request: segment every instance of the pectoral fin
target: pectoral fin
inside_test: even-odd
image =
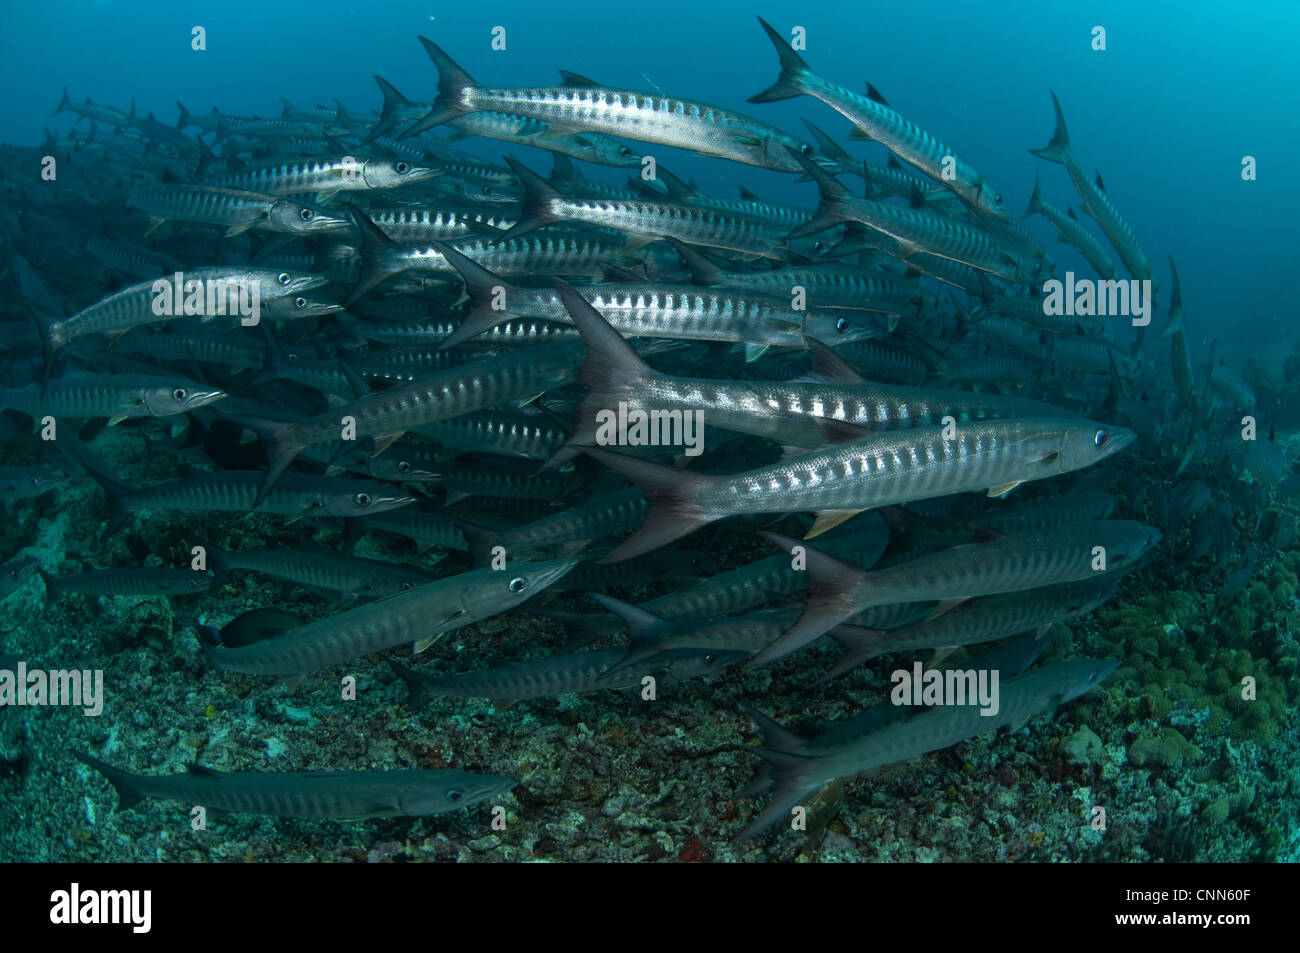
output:
[[[819,512],[813,525],[805,535],[804,539],[810,539],[830,530],[864,511],[860,509],[841,509],[839,510],[828,510]]]

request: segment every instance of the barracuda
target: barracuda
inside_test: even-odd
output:
[[[399,188],[425,181],[442,174],[442,170],[414,165],[406,161],[345,156],[292,161],[244,171],[223,177],[212,183],[214,185],[275,195],[387,189]]]
[[[325,590],[338,595],[366,595],[378,597],[396,595],[432,581],[430,576],[397,564],[338,555],[327,552],[307,552],[285,549],[227,551],[208,545],[206,549],[210,566],[214,572],[213,585],[220,585],[232,570],[246,570],[285,579],[315,590]]]
[[[987,717],[973,704],[939,707],[910,717],[876,718],[864,721],[865,731],[840,731],[839,726],[807,742],[754,711],[750,715],[763,726],[765,746],[738,748],[762,757],[771,768],[751,794],[775,789],[771,802],[739,837],[750,838],[788,817],[791,807],[805,802],[821,787],[830,781],[913,758],[1007,726],[1021,725],[1038,713],[1084,694],[1110,674],[1120,664],[1115,660],[1082,659],[1048,666],[1001,682],[998,713]]]
[[[227,392],[181,378],[124,374],[79,374],[54,379],[43,388],[35,384],[20,388],[0,390],[0,407],[16,409],[37,419],[47,415],[62,419],[96,417],[107,417],[112,425],[129,418],[164,417],[187,413],[227,397]]]
[[[697,153],[785,172],[798,172],[785,151],[788,147],[812,157],[813,147],[759,120],[706,104],[640,92],[601,87],[575,74],[563,74],[570,85],[506,89],[481,87],[440,48],[424,36],[420,40],[439,73],[438,95],[429,114],[405,131],[408,136],[469,113],[488,111],[539,119],[555,128],[601,133],[691,150]]]
[[[873,272],[857,267],[831,263],[812,266],[786,266],[763,271],[724,271],[697,251],[674,238],[667,241],[682,256],[696,284],[749,289],[775,297],[788,297],[796,286],[805,289],[808,304],[816,308],[861,310],[894,315],[920,314],[937,306],[937,302],[925,293],[917,281],[882,271]],[[837,347],[850,342],[835,342]]]
[[[598,309],[601,296],[590,304],[573,289],[562,289],[563,299],[585,342],[585,358],[577,378],[587,389],[565,450],[550,461],[551,465],[573,455],[572,448],[595,444],[598,411],[621,405],[668,412],[701,411],[709,425],[771,439],[787,446],[813,448],[848,439],[860,439],[872,432],[919,427],[938,427],[949,415],[959,424],[1002,418],[1055,416],[1064,413],[1051,405],[1020,398],[870,384],[855,375],[817,344],[815,352],[831,370],[828,379],[784,382],[712,380],[669,376],[652,370],[622,338],[622,329],[613,328]]]
[[[222,671],[265,675],[298,676],[409,643],[419,653],[451,631],[512,609],[545,589],[578,564],[576,560],[555,560],[535,564],[515,563],[506,571],[481,569],[442,579],[346,612],[289,629],[273,637],[232,648],[221,645],[219,634],[209,629],[202,630],[200,642],[209,660]]]
[[[132,328],[184,315],[160,315],[154,312],[156,280],[148,280],[120,289],[68,318],[50,323],[46,330],[49,347],[55,352],[71,340],[90,334],[118,335]],[[264,269],[217,266],[184,271],[185,282],[223,283],[226,287],[257,284],[262,303],[277,298],[298,295],[326,284],[327,279],[322,276]]]
[[[229,226],[226,235],[232,237],[252,228],[288,234],[314,234],[325,231],[347,229],[351,224],[348,220],[311,205],[270,195],[233,188],[179,185],[138,186],[129,196],[128,203],[147,212],[155,226],[169,220],[196,222]]]
[[[870,97],[862,97],[815,74],[783,37],[763,19],[758,18],[780,57],[781,75],[773,86],[751,98],[748,102],[763,103],[807,95],[820,100],[853,122],[858,132],[856,137],[878,141],[901,159],[917,168],[939,184],[954,191],[968,206],[982,214],[1001,219],[1007,218],[1001,199],[985,178],[947,146],[922,128],[893,110],[868,83]]]
[[[608,263],[622,257],[624,242],[601,237],[548,235],[543,237],[503,240],[486,238],[456,241],[456,248],[496,273],[509,276],[543,274],[598,278],[602,276]],[[425,272],[450,277],[456,273],[435,243],[397,244],[357,209],[353,216],[362,233],[362,255],[365,262],[359,282],[348,297],[349,306],[394,276],[410,271]]]
[[[746,345],[748,359],[754,359],[770,346],[803,349],[809,337],[847,343],[873,335],[874,329],[816,309],[792,311],[789,299],[741,290],[696,288],[658,283],[641,282],[588,286],[573,291],[595,306],[623,336],[729,342]],[[464,323],[439,346],[448,348],[458,346],[505,318],[526,315],[558,323],[571,323],[571,314],[564,304],[563,290],[517,288],[448,245],[434,243],[464,280],[470,305]],[[493,304],[504,293],[508,311],[494,310]]]
[[[405,431],[422,424],[466,414],[504,403],[533,397],[570,379],[576,364],[578,348],[562,343],[535,349],[527,361],[513,355],[455,367],[359,399],[301,422],[287,423],[261,418],[239,417],[235,419],[266,440],[268,471],[256,504],[260,503],[301,451],[316,444],[340,441],[343,417],[353,418],[354,438],[383,437],[389,442]]]
[[[1095,220],[1114,248],[1125,266],[1136,279],[1151,279],[1153,271],[1149,261],[1131,228],[1106,195],[1099,172],[1095,184],[1087,178],[1081,165],[1072,154],[1064,115],[1058,99],[1053,91],[1052,98],[1056,119],[1056,127],[1053,137],[1045,148],[1030,151],[1033,155],[1064,166],[1083,201],[1083,209]]]
[[[380,817],[425,816],[459,810],[487,800],[514,787],[519,781],[505,776],[470,774],[454,770],[290,772],[258,773],[222,773],[207,768],[191,767],[188,773],[169,776],[144,776],[123,771],[81,752],[73,752],[77,758],[104,776],[115,788],[121,810],[129,809],[144,798],[159,798],[221,810],[289,817],[316,817],[355,820]]]
[[[922,209],[908,209],[852,195],[844,185],[806,159],[798,157],[799,162],[817,183],[821,194],[821,204],[815,217],[789,234],[790,239],[806,236],[847,221],[858,222],[892,239],[894,247],[886,246],[891,255],[906,260],[915,255],[925,253],[968,265],[1010,281],[1031,281],[1047,272],[1046,263],[1035,255],[1024,256],[992,233],[977,226]]]
[[[1022,219],[1034,214],[1042,215],[1059,233],[1060,240],[1076,249],[1103,279],[1114,279],[1117,275],[1115,265],[1100,242],[1082,226],[1071,207],[1064,213],[1047,203],[1041,194],[1040,179],[1036,174],[1034,189]]]
[[[184,479],[142,487],[132,487],[107,474],[88,470],[107,495],[110,513],[103,535],[110,536],[123,526],[134,513],[156,510],[198,513],[223,512],[249,513],[260,506],[261,511],[299,519],[309,515],[356,517],[398,508],[415,502],[415,498],[376,482],[292,474],[286,475],[271,492],[259,499],[259,489],[266,476],[260,471],[226,471],[198,474]]]
[[[624,168],[640,168],[642,157],[627,145],[603,134],[592,132],[577,132],[566,135],[556,135],[549,124],[540,120],[493,112],[476,112],[451,120],[447,124],[459,134],[470,136],[476,135],[544,149],[554,153],[603,165]],[[455,141],[459,137],[454,134],[449,141]]]
[[[933,649],[941,656],[956,648],[994,641],[1032,630],[1041,639],[1051,626],[1089,613],[1116,595],[1117,587],[1111,583],[1082,582],[989,596],[969,601],[933,619],[925,619],[889,631],[846,625],[833,629],[830,634],[841,646],[843,654],[820,681],[831,680],[870,660],[883,655]]]
[[[209,573],[183,569],[149,568],[119,568],[94,570],[58,577],[52,576],[43,570],[38,571],[46,586],[45,603],[48,607],[66,593],[77,593],[95,596],[174,596],[207,592],[215,584],[215,577]]]
[[[623,251],[632,251],[665,237],[675,237],[685,242],[781,260],[785,241],[780,228],[770,220],[750,215],[687,204],[638,200],[602,199],[565,196],[534,172],[507,157],[507,162],[523,184],[524,203],[517,223],[504,234],[503,239],[514,238],[553,223],[571,221],[620,231],[628,237]]]
[[[1050,477],[1094,464],[1129,445],[1135,434],[1122,428],[1110,428],[1078,418],[1027,418],[1014,420],[970,423],[958,427],[955,439],[948,439],[945,427],[923,427],[872,436],[731,476],[703,475],[638,460],[603,450],[584,448],[585,453],[640,485],[653,505],[642,529],[605,559],[615,561],[648,552],[713,521],[742,513],[780,513],[815,510],[819,513],[810,538],[866,509],[984,489],[1000,496],[1024,482]]]
[[[810,591],[800,620],[776,643],[751,661],[754,665],[770,663],[804,647],[856,613],[877,605],[940,599],[940,613],[970,598],[1024,590],[1062,583],[1100,580],[1107,575],[1126,572],[1162,538],[1158,530],[1133,521],[1109,520],[1003,537],[992,541],[954,547],[875,572],[865,572],[816,551],[802,542],[767,532],[763,535],[788,552],[798,546],[806,556]],[[1105,556],[1104,570],[1097,568],[1098,546]]]

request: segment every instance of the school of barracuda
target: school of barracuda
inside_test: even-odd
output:
[[[1086,657],[1033,667],[1051,624],[1088,613],[1161,541],[1160,530],[1129,519],[1112,519],[1116,499],[1078,474],[1123,451],[1159,416],[1201,419],[1211,399],[1249,406],[1249,390],[1222,366],[1194,372],[1187,357],[1176,272],[1167,286],[1172,363],[1113,339],[1119,321],[1043,308],[1042,283],[1056,274],[1047,236],[1072,245],[1103,279],[1154,273],[1135,235],[1073,151],[1060,102],[1053,136],[1036,155],[1065,167],[1078,200],[1046,164],[1019,225],[979,171],[871,88],[858,94],[821,75],[766,21],[778,59],[775,84],[752,104],[806,96],[808,137],[708,102],[607,87],[562,71],[560,86],[481,86],[436,43],[419,38],[437,72],[433,101],[411,101],[377,75],[383,109],[285,108],[277,119],[182,111],[177,123],[63,95],[78,130],[37,150],[7,150],[4,254],[14,292],[3,327],[6,444],[23,463],[0,468],[7,503],[55,492],[65,481],[95,481],[103,489],[104,541],[148,527],[147,539],[180,542],[175,563],[114,565],[60,575],[21,559],[4,567],[5,594],[44,577],[49,614],[63,595],[159,595],[180,600],[209,665],[231,676],[337,676],[372,668],[384,684],[407,684],[416,714],[436,698],[505,701],[743,677],[819,644],[843,652],[815,690],[833,693],[845,672],[885,655],[938,667],[954,651],[1020,636],[969,664],[1002,672],[1001,707],[994,718],[972,707],[903,708],[884,700],[810,739],[793,735],[759,710],[749,711],[764,740],[743,748],[762,762],[731,836],[756,837],[787,821],[827,783],[1022,723],[1097,686],[1118,663]],[[345,818],[428,815],[493,801],[518,782],[459,770],[137,774],[77,752],[116,787],[123,807],[147,796],[243,812]],[[537,611],[568,628],[564,649],[459,672],[438,641],[494,615]],[[704,193],[671,174],[673,148],[800,177],[803,207]],[[324,598],[311,618],[267,604],[234,617],[205,616],[203,599],[242,573],[267,575]],[[136,433],[152,481],[130,483],[97,446],[104,425]],[[250,513],[275,514],[285,531],[242,549],[218,548],[223,530]],[[349,547],[366,533],[415,543],[405,559],[361,559]],[[452,147],[470,135],[521,148],[501,167]],[[888,163],[856,159],[829,129],[848,119],[850,140],[875,140]],[[58,162],[54,181],[18,180],[15,153]],[[768,555],[744,563],[717,544],[719,523]],[[664,594],[635,606],[595,590],[658,584]],[[628,169],[626,187],[583,176],[580,162]],[[680,438],[637,437],[638,411]],[[1005,500],[1020,484],[1046,480],[1035,498]],[[694,452],[682,452],[693,420],[703,423]],[[1169,394],[1135,412],[1136,394]],[[97,289],[70,270],[108,277]]]

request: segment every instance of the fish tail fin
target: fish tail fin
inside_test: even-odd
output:
[[[797,546],[804,560],[809,582],[809,591],[804,603],[804,610],[798,621],[778,639],[751,659],[747,667],[754,667],[778,660],[812,642],[841,623],[855,611],[852,598],[853,590],[868,575],[861,570],[831,557],[802,541],[763,531],[762,536],[793,555]]]
[[[252,506],[254,511],[262,504],[273,487],[304,447],[297,439],[294,423],[244,415],[229,415],[227,419],[253,432],[264,441],[267,466],[267,473]]]
[[[816,212],[810,220],[799,226],[789,233],[787,241],[811,235],[848,220],[843,208],[844,199],[851,194],[847,187],[824,169],[795,150],[787,147],[787,151],[797,160],[811,179],[817,183],[821,200]]]
[[[640,486],[651,506],[640,529],[599,561],[603,563],[619,562],[657,549],[716,519],[702,512],[693,499],[694,495],[714,482],[717,478],[693,473],[674,467],[661,465],[596,448],[584,448],[583,452],[602,464],[614,470]]]
[[[815,684],[820,685],[835,679],[879,654],[877,648],[884,634],[882,630],[847,624],[838,626],[829,633],[840,646],[843,651],[840,657],[832,666]]]
[[[1064,114],[1056,94],[1051,92],[1056,120],[1056,125],[1053,136],[1046,147],[1035,150],[1030,150],[1032,154],[1043,159],[1068,166],[1072,161],[1068,134]]]
[[[134,488],[114,476],[89,465],[83,461],[86,471],[99,485],[105,494],[110,514],[100,539],[105,539],[117,532],[126,523],[131,515],[127,505],[127,498]]]
[[[588,597],[622,620],[626,626],[630,643],[625,655],[605,669],[602,677],[608,677],[651,660],[662,653],[662,645],[659,639],[664,632],[671,630],[671,623],[638,606],[599,593],[589,593]]]
[[[404,681],[410,692],[410,697],[407,703],[407,711],[412,712],[422,709],[433,699],[440,696],[441,692],[437,688],[438,680],[422,674],[389,658],[387,662],[392,671]]]
[[[202,178],[208,173],[212,166],[218,162],[217,157],[205,140],[200,137],[196,137],[199,155],[197,168],[195,173],[197,177]]]
[[[63,592],[56,578],[50,575],[41,567],[37,567],[36,571],[44,583],[45,590],[44,594],[43,605],[47,608],[56,602]]]
[[[809,71],[807,64],[791,46],[788,41],[765,20],[759,16],[759,22],[773,44],[779,57],[781,72],[776,82],[765,90],[746,100],[751,103],[763,103],[792,98],[803,95],[805,91],[803,78]]]
[[[437,346],[439,350],[451,349],[511,318],[511,313],[508,309],[496,310],[491,303],[502,294],[508,298],[511,291],[516,290],[509,282],[471,259],[446,243],[434,242],[432,244],[461,276],[469,302],[465,320]]]
[[[137,786],[137,777],[99,760],[82,751],[73,751],[73,756],[105,777],[116,791],[119,800],[118,810],[128,810],[147,796]]]
[[[383,102],[379,118],[371,129],[361,141],[360,145],[365,145],[388,132],[401,122],[398,110],[410,105],[410,101],[389,82],[379,75],[372,74],[383,95]]]
[[[524,192],[521,210],[516,224],[501,234],[496,240],[497,244],[530,232],[559,220],[550,210],[551,200],[562,198],[561,194],[546,180],[511,157],[507,156],[505,161],[520,180]]]
[[[56,115],[70,107],[71,102],[65,85],[62,90],[62,96],[60,102],[51,115]]]
[[[348,205],[351,216],[360,234],[362,266],[358,282],[345,301],[345,307],[351,306],[396,273],[386,260],[386,251],[397,244],[356,205]]]
[[[749,840],[791,816],[790,812],[821,785],[808,777],[818,760],[814,757],[764,746],[744,746],[737,749],[759,756],[765,762],[756,783],[747,787],[745,792],[753,796],[763,791],[754,790],[760,783],[764,790],[773,790],[772,798],[754,820],[737,836],[737,840]]]
[[[1180,281],[1174,261],[1170,255],[1169,260],[1172,277],[1172,291],[1170,301],[1169,317],[1161,333],[1161,339],[1168,339],[1183,330]]]
[[[1031,216],[1042,211],[1043,207],[1043,200],[1041,194],[1041,185],[1040,176],[1037,170],[1036,171],[1034,187],[1027,208],[1020,218],[1020,222]]]
[[[216,590],[220,586],[233,567],[230,565],[229,553],[205,541],[198,541],[204,548],[208,567],[213,573],[212,589]]]
[[[607,320],[569,284],[561,279],[554,279],[561,297],[584,342],[586,355],[575,379],[585,387],[585,395],[577,410],[575,426],[563,445],[542,465],[542,469],[550,469],[576,456],[578,447],[594,445],[596,436],[596,418],[599,411],[615,407],[647,389],[648,382],[655,373]]]
[[[33,307],[28,309],[32,319],[41,347],[42,358],[41,389],[42,398],[46,396],[58,353],[68,340],[63,330],[62,321],[51,320],[38,309]]]
[[[429,113],[404,130],[400,138],[404,139],[446,122],[469,111],[460,103],[464,90],[478,85],[468,73],[451,59],[441,48],[424,36],[419,36],[420,41],[439,74],[438,85],[438,94]]]
[[[450,518],[465,538],[474,568],[482,568],[490,564],[493,546],[501,544],[501,534],[481,525],[457,516]]]

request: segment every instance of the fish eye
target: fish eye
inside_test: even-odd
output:
[[[305,222],[311,220],[314,216],[314,210],[305,207],[300,210],[299,215],[300,219]]]
[[[407,461],[400,461],[398,464],[396,469],[401,473],[406,473],[410,471],[411,467],[410,463]]]
[[[183,388],[177,388],[173,390],[172,395],[173,399],[177,401],[183,401],[188,397],[187,391]]]
[[[454,789],[447,791],[446,796],[449,801],[459,801],[462,797],[462,792],[458,790]]]
[[[493,191],[490,186],[485,186],[482,191],[484,195],[491,195]]]
[[[299,296],[295,298],[294,303],[296,308],[301,309],[305,308],[307,305],[307,300],[304,296]]]
[[[289,285],[292,279],[290,274],[286,272],[283,272],[278,274],[276,279],[279,284],[284,285]]]
[[[409,164],[403,161],[396,163],[395,167],[396,173],[404,175],[410,170]]]
[[[812,156],[814,151],[810,144],[803,144],[801,147],[801,153],[806,156]]]
[[[1097,448],[1102,448],[1107,442],[1109,438],[1109,434],[1105,429],[1097,431],[1094,437],[1094,443]]]
[[[359,492],[354,497],[354,502],[358,505],[364,507],[369,506],[372,501],[370,495],[364,492]]]
[[[524,591],[527,586],[527,580],[523,577],[516,577],[509,582],[508,587],[511,592],[518,593]]]
[[[633,155],[632,150],[625,146],[619,147],[619,156],[624,158],[629,157]]]
[[[850,322],[845,318],[839,318],[836,323],[836,330],[843,333],[850,329]]]
[[[403,591],[410,591],[413,587],[410,582],[402,582],[401,587]]]
[[[814,250],[819,252],[825,250],[825,243],[821,240],[816,240],[813,245]]]
[[[716,656],[712,654],[709,654],[704,657],[703,661],[708,665],[712,665],[716,660]]]

